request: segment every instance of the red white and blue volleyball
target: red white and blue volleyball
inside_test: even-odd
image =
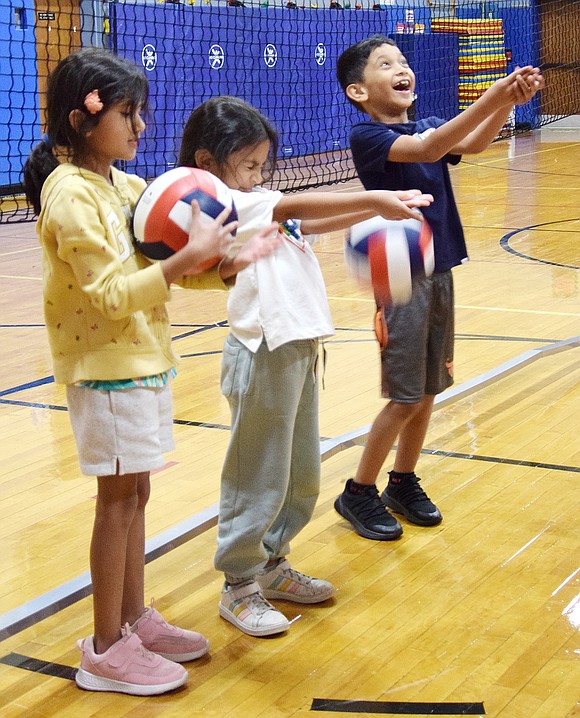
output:
[[[431,276],[434,269],[434,252],[432,231],[426,219],[389,220],[379,217],[375,217],[352,226],[347,233],[345,245],[345,261],[350,275],[361,285],[372,289],[377,300],[384,305],[407,303],[411,298],[414,278]]]
[[[154,260],[166,259],[184,246],[188,241],[192,218],[191,201],[196,200],[199,204],[202,220],[210,221],[214,219],[227,207],[231,212],[225,223],[237,220],[237,214],[230,189],[216,176],[202,169],[186,167],[177,167],[166,172],[154,179],[142,193],[134,208],[132,226],[135,245],[148,258]],[[221,260],[218,256],[207,262],[199,269],[207,269]]]

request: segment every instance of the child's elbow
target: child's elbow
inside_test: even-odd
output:
[[[421,153],[421,158],[417,161],[428,163],[433,163],[438,161],[444,157],[446,153],[439,148],[436,144],[432,147],[425,147]]]

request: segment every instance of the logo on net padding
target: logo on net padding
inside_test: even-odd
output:
[[[278,58],[278,52],[276,46],[273,44],[267,44],[264,49],[263,54],[263,58],[265,63],[268,68],[272,68],[276,65]]]
[[[158,58],[155,46],[151,44],[146,44],[143,48],[141,54],[141,58],[142,64],[145,70],[149,72],[153,71],[157,65]]]
[[[210,48],[208,54],[208,58],[210,66],[213,69],[219,70],[224,66],[225,62],[225,53],[221,45],[217,44],[210,45]]]

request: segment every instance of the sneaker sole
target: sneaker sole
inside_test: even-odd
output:
[[[422,518],[410,512],[400,503],[391,497],[383,495],[380,496],[382,503],[392,511],[400,515],[402,515],[411,523],[422,526],[434,526],[439,524],[442,520],[441,513],[432,518]]]
[[[134,684],[101,677],[90,673],[79,667],[75,676],[75,681],[78,687],[88,691],[111,692],[117,692],[132,695],[145,696],[161,694],[175,689],[183,685],[186,681],[188,677],[187,672],[180,678],[165,684],[150,685]]]
[[[270,590],[262,588],[262,595],[267,599],[285,600],[291,602],[303,604],[313,604],[323,602],[331,598],[335,592],[333,588],[325,593],[311,596],[303,596],[282,591]]]
[[[157,651],[151,651],[162,657],[172,661],[178,663],[186,662],[198,659],[205,655],[209,652],[209,640],[205,647],[195,652],[186,653],[182,654],[176,654],[164,653]]]
[[[373,540],[380,540],[385,541],[394,540],[398,538],[402,535],[403,531],[402,527],[398,525],[394,527],[392,532],[388,534],[380,533],[372,531],[364,527],[352,513],[348,509],[344,507],[340,501],[341,497],[338,497],[335,501],[334,506],[335,510],[345,519],[350,522],[353,527],[358,534],[365,538]]]
[[[235,626],[245,634],[255,637],[261,637],[286,632],[291,624],[286,619],[285,623],[272,626],[256,627],[248,626],[237,618],[220,603],[218,606],[220,616]]]

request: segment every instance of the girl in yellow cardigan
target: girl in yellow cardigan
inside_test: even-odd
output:
[[[209,642],[201,634],[169,625],[153,607],[144,606],[144,559],[145,509],[150,491],[150,470],[164,465],[163,452],[173,448],[171,386],[177,359],[171,348],[170,326],[165,306],[170,297],[170,283],[180,279],[185,286],[218,288],[249,263],[274,250],[280,241],[271,228],[252,237],[233,259],[227,257],[236,223],[225,224],[227,209],[210,226],[200,224],[199,207],[192,203],[192,225],[188,244],[168,259],[152,264],[134,252],[129,225],[131,212],[146,183],[111,166],[115,160],[133,160],[145,125],[141,115],[148,104],[147,78],[134,65],[103,50],[88,47],[62,60],[49,78],[47,97],[47,137],[33,151],[25,166],[25,188],[38,216],[37,230],[43,250],[44,310],[56,381],[66,385],[68,408],[83,473],[97,476],[98,490],[90,556],[93,591],[94,635],[78,642],[83,656],[75,680],[82,689],[145,695],[162,693],[184,684],[188,673],[179,663],[197,658],[208,652]],[[200,274],[198,268],[215,255],[225,257],[218,267]]]

